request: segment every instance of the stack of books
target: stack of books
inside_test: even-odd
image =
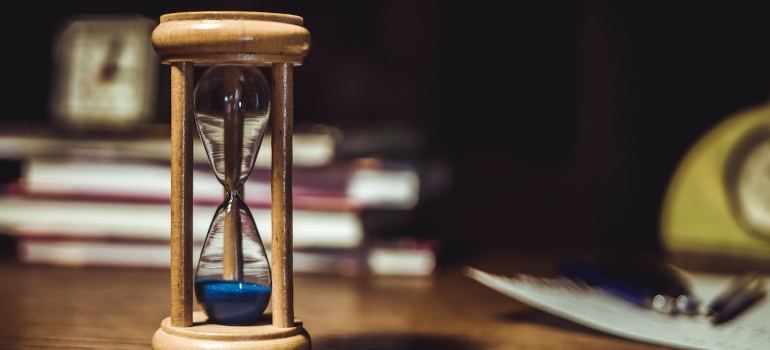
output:
[[[71,265],[109,265],[167,267],[170,260],[170,132],[144,133],[151,136],[114,138],[62,136],[50,133],[16,133],[0,135],[0,158],[19,160],[21,174],[17,180],[5,183],[0,198],[0,232],[14,237],[18,245],[18,257],[22,262]],[[296,127],[293,139],[293,247],[295,273],[330,273],[352,276],[369,274],[427,276],[436,270],[436,255],[440,247],[437,241],[404,237],[379,237],[367,232],[361,213],[366,210],[379,209],[409,212],[418,204],[422,192],[421,173],[415,162],[395,162],[367,154],[341,155],[343,130],[321,125],[305,128]],[[197,258],[216,209],[224,198],[224,189],[215,177],[200,140],[196,138],[193,150],[193,255]],[[253,215],[266,249],[271,249],[270,136],[266,135],[252,171],[243,189],[243,198]]]

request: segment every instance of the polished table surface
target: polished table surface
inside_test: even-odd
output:
[[[444,266],[435,276],[427,278],[346,277],[296,274],[294,281],[295,316],[302,320],[311,337],[313,349],[441,349],[448,350],[503,349],[666,349],[660,346],[638,342],[602,333],[529,307],[462,275],[460,268],[466,264],[490,272],[506,275],[518,272],[546,274],[551,269],[550,260],[535,252],[518,254],[492,255]],[[22,264],[5,259],[0,265],[0,349],[149,349],[151,340],[162,319],[169,315],[169,274],[167,269],[90,267],[59,267]]]

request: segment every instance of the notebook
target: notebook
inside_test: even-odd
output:
[[[639,341],[684,349],[706,349],[756,350],[770,348],[770,302],[767,297],[758,301],[737,317],[725,323],[713,325],[702,315],[691,316],[683,315],[668,315],[634,305],[598,289],[579,284],[565,278],[547,278],[521,274],[514,276],[500,276],[466,266],[463,272],[469,277],[490,288],[530,306],[571,321],[603,332]],[[696,297],[703,301],[710,301],[725,288],[734,276],[726,274],[711,274],[683,272],[690,281]],[[700,308],[705,309],[706,302]]]

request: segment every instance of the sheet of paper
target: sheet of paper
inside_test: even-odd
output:
[[[682,315],[676,316],[662,314],[652,310],[638,307],[598,289],[577,285],[565,279],[549,278],[540,278],[524,275],[510,277],[491,274],[483,271],[468,267],[465,271],[467,276],[495,290],[518,300],[528,305],[560,317],[604,332],[639,341],[686,349],[712,349],[751,350],[770,349],[770,302],[767,297],[761,299],[736,318],[720,325],[712,325],[703,315],[691,316]],[[732,275],[721,275],[686,273],[692,285],[693,292],[702,302],[701,309],[731,282]]]

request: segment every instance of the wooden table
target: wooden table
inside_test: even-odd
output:
[[[332,276],[300,275],[295,276],[295,315],[302,319],[312,338],[313,349],[432,349],[455,350],[500,349],[660,349],[664,347],[642,343],[598,332],[529,307],[462,275],[459,268],[465,264],[487,271],[507,275],[517,272],[546,273],[551,269],[550,260],[535,252],[508,255],[488,255],[444,267],[434,278],[348,278]],[[25,265],[7,260],[0,262],[0,349],[149,349],[151,339],[161,320],[169,315],[169,272],[165,269],[86,267],[81,268]]]

